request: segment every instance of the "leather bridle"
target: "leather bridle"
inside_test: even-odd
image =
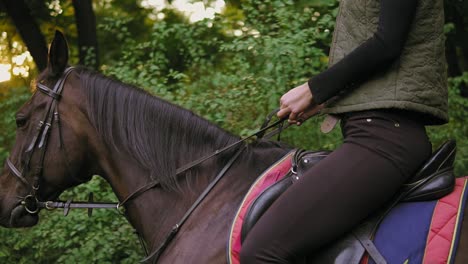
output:
[[[43,172],[44,161],[47,148],[48,139],[51,132],[51,128],[54,122],[57,124],[60,142],[60,148],[62,148],[63,143],[58,106],[66,79],[75,68],[69,67],[64,72],[52,89],[41,83],[37,83],[38,90],[51,98],[46,107],[46,111],[43,117],[39,122],[36,127],[33,138],[26,150],[22,159],[23,166],[23,171],[22,171],[16,167],[9,157],[6,160],[7,165],[12,173],[18,178],[21,183],[29,189],[29,194],[24,197],[21,197],[20,203],[29,214],[36,214],[40,209],[39,202],[37,194],[40,187],[39,183]],[[36,150],[39,152],[39,161],[36,166],[32,168],[32,182],[28,181],[24,175],[27,175],[31,168],[31,162],[33,155]]]

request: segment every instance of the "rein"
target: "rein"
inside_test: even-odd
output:
[[[155,180],[139,188],[124,199],[118,203],[114,203],[94,202],[91,197],[87,202],[73,202],[72,200],[62,201],[45,201],[47,202],[36,201],[39,208],[49,210],[60,209],[64,209],[64,216],[68,215],[70,209],[74,209],[78,208],[83,209],[116,209],[120,211],[121,209],[128,201],[133,199],[147,191],[160,185],[159,181]],[[176,175],[179,175],[199,165],[205,161],[231,149],[253,137],[263,138],[267,139],[279,133],[291,125],[288,124],[283,127],[280,127],[266,134],[264,133],[270,129],[277,126],[281,126],[284,120],[279,120],[269,125],[268,124],[271,118],[267,118],[266,122],[261,129],[250,135],[214,152],[181,167],[176,170]],[[11,167],[12,172],[17,168]],[[235,153],[233,157],[237,156],[237,152]],[[89,210],[87,214],[91,214]],[[277,109],[273,112],[276,113]],[[20,179],[24,179],[22,176]],[[231,160],[227,163],[228,165]]]
[[[205,161],[212,158],[233,148],[253,137],[256,136],[259,138],[261,138],[267,130],[279,125],[285,120],[281,119],[269,125],[265,123],[260,130],[225,147],[217,150],[212,153],[200,158],[185,165],[181,167],[176,169],[176,175],[179,175],[199,165]],[[129,195],[121,202],[117,204],[117,208],[126,204],[130,200],[155,187],[159,186],[161,182],[155,180],[139,188],[135,191]],[[274,111],[276,114],[277,110]]]

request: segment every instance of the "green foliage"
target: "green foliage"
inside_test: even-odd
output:
[[[458,77],[449,79],[449,112],[450,122],[444,126],[431,127],[427,130],[433,143],[433,147],[437,147],[445,141],[449,139],[455,139],[457,142],[457,157],[455,163],[455,175],[462,176],[466,176],[468,172],[468,143],[467,139],[468,131],[468,127],[466,124],[466,120],[468,120],[468,100],[460,96],[460,88],[462,83],[468,84],[468,72],[465,72],[464,74]]]
[[[258,128],[267,114],[278,106],[279,97],[286,91],[325,69],[328,62],[327,54],[336,15],[337,0],[298,1],[282,0],[253,0],[229,1],[227,10],[214,19],[191,23],[174,10],[163,10],[166,19],[149,22],[146,16],[148,12],[132,5],[133,1],[97,1],[96,12],[98,17],[101,61],[106,62],[102,67],[103,72],[125,82],[144,88],[152,93],[191,110],[237,135],[247,135]],[[64,218],[61,212],[41,212],[40,224],[32,229],[16,230],[0,229],[0,263],[42,263],[136,263],[144,255],[136,236],[124,217],[115,211],[96,210],[92,218],[88,218],[85,211],[76,210]],[[468,132],[464,121],[468,119],[467,100],[459,96],[460,83],[468,83],[468,72],[464,75],[450,80],[450,124],[428,129],[435,148],[450,137],[458,140],[458,156],[456,162],[456,172],[459,176],[467,172],[468,144],[465,139]],[[322,117],[310,120],[300,127],[292,127],[282,135],[282,140],[294,146],[311,149],[334,149],[342,142],[339,128],[326,135],[318,130]],[[0,161],[4,160],[13,141],[15,128],[14,113],[30,94],[28,88],[16,88],[0,94]],[[60,199],[86,200],[88,192],[95,192],[96,200],[117,201],[106,182],[96,176],[91,182],[62,194]],[[445,30],[449,32],[453,29],[449,24]],[[76,50],[72,55],[76,62]],[[66,20],[60,18],[61,23],[65,24]]]
[[[244,135],[258,127],[265,115],[276,107],[280,95],[288,89],[307,80],[310,76],[319,72],[325,68],[327,63],[326,53],[333,29],[333,13],[308,6],[297,6],[291,1],[259,1],[243,1],[241,19],[234,21],[220,15],[213,21],[206,21],[190,24],[181,21],[169,23],[161,22],[155,24],[149,41],[137,43],[127,37],[121,60],[106,66],[105,72],[121,80],[143,87],[156,94],[192,110],[234,133]],[[121,34],[129,34],[124,27],[111,26],[107,24],[104,29],[111,30],[122,28]],[[123,22],[116,18],[113,25],[118,25]]]

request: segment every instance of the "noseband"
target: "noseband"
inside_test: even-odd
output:
[[[37,83],[38,90],[51,98],[46,108],[47,110],[35,129],[35,133],[33,139],[24,153],[23,162],[23,171],[19,170],[8,157],[6,161],[10,170],[19,180],[25,186],[30,189],[30,193],[24,197],[20,197],[20,204],[23,205],[26,211],[31,214],[36,214],[39,210],[37,192],[39,189],[39,182],[42,175],[45,155],[47,147],[47,144],[53,122],[57,124],[59,135],[60,148],[62,148],[63,143],[60,126],[60,119],[58,110],[58,106],[64,86],[66,80],[70,74],[75,69],[72,67],[68,67],[52,89],[41,83]],[[39,161],[36,167],[32,169],[33,180],[32,182],[28,181],[25,177],[29,171],[32,157],[36,148],[39,154]]]

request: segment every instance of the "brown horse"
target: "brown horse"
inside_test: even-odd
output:
[[[64,190],[88,181],[94,175],[99,175],[108,181],[120,201],[125,201],[126,215],[130,223],[144,239],[150,252],[155,251],[173,227],[183,216],[200,194],[237,151],[240,147],[236,147],[181,173],[176,169],[235,142],[238,138],[188,111],[157,98],[139,89],[82,69],[68,70],[68,47],[62,33],[56,33],[49,52],[49,66],[37,79],[37,93],[16,113],[17,139],[0,177],[0,224],[5,227],[29,227],[38,223],[38,210],[36,201],[55,200]],[[290,150],[277,143],[266,141],[256,141],[248,145],[224,176],[186,221],[159,259],[160,263],[226,263],[226,244],[232,219],[244,195],[259,174]],[[467,216],[464,223],[460,248],[468,246]],[[457,263],[467,263],[468,254],[460,249],[457,258]],[[148,183],[156,183],[147,189]]]

